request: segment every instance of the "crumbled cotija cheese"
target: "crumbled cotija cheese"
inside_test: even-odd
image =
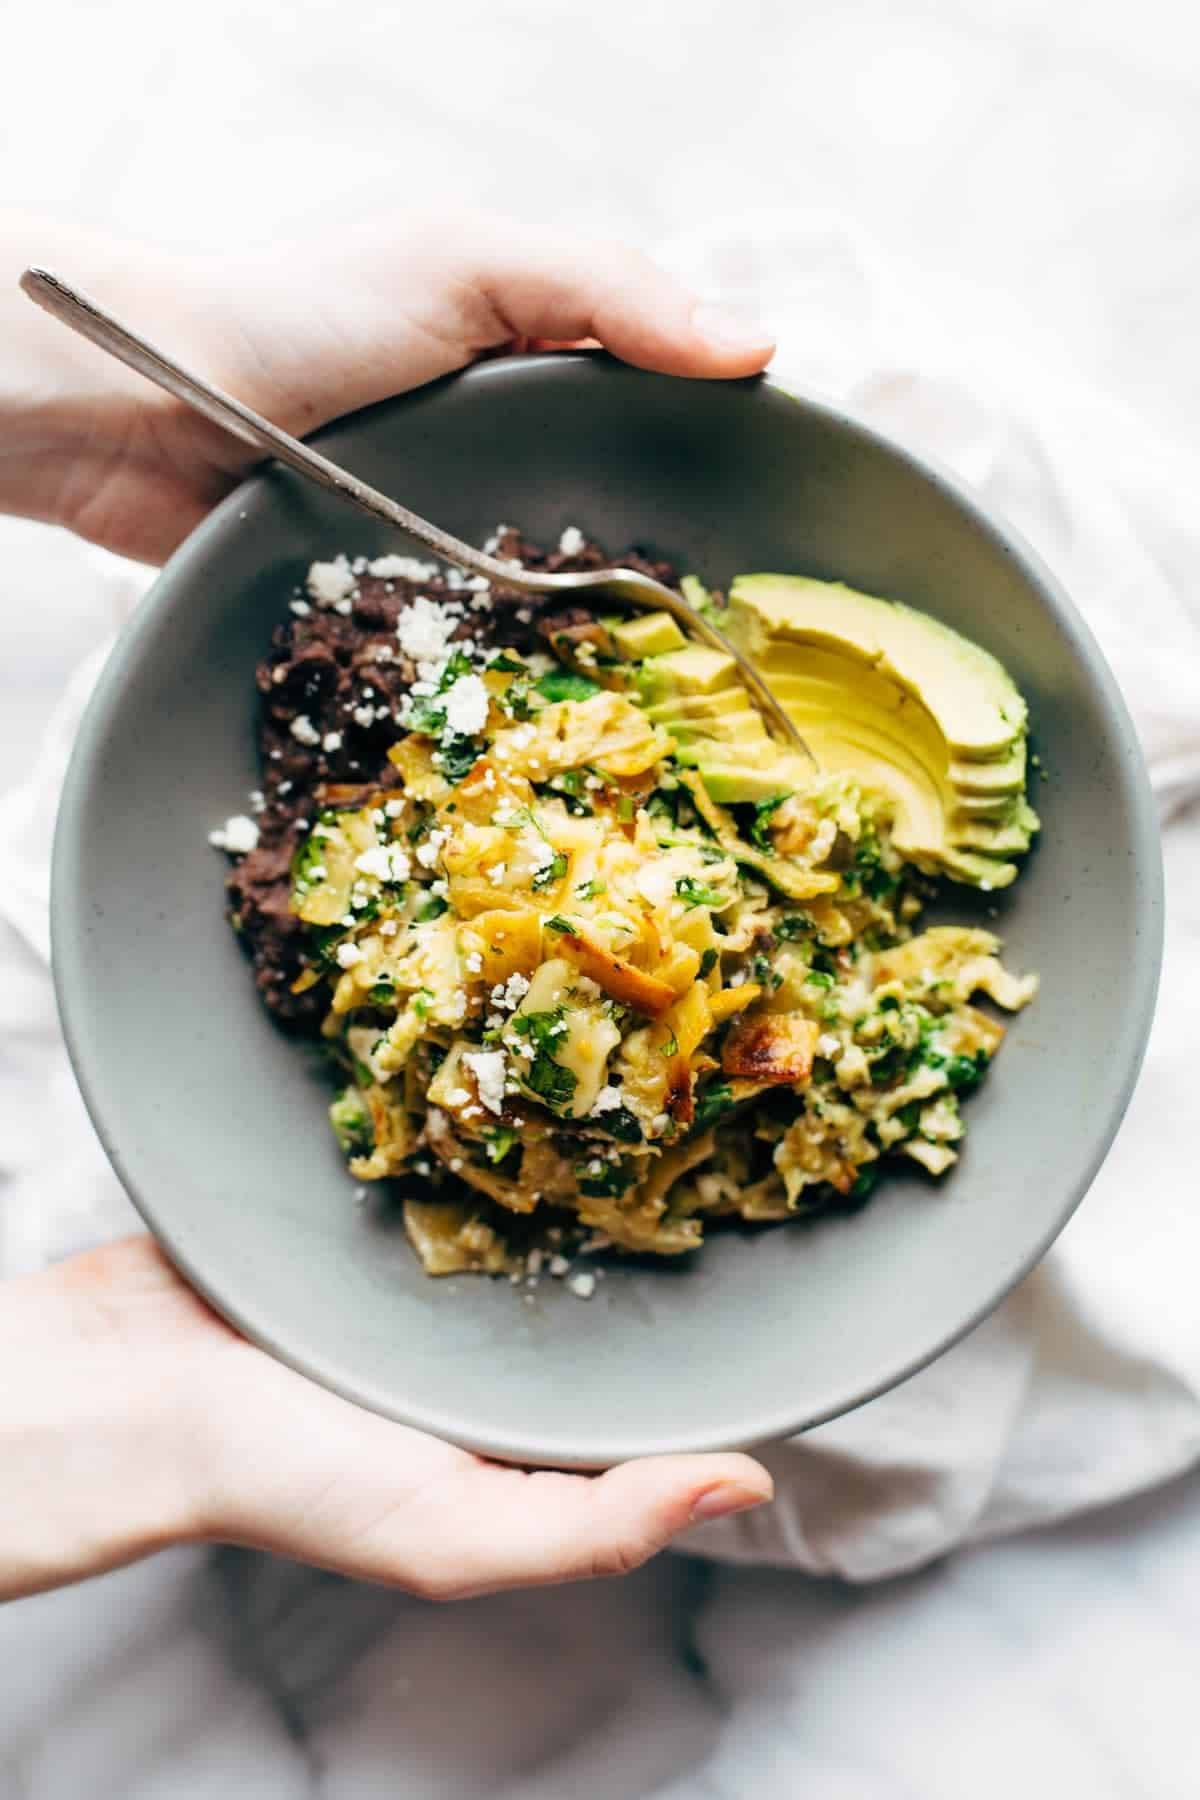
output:
[[[209,844],[233,854],[246,854],[256,849],[259,839],[259,828],[253,819],[245,815],[232,815],[223,826],[209,832]]]
[[[507,1070],[504,1051],[496,1050],[464,1054],[464,1063],[474,1076],[480,1102],[491,1112],[498,1115],[502,1111]]]
[[[308,747],[315,747],[320,741],[320,735],[306,714],[300,714],[292,722],[290,728],[291,735],[296,738],[298,742]]]
[[[309,569],[306,584],[307,590],[320,608],[331,608],[352,593],[356,586],[355,577],[345,556],[341,554],[331,562],[314,562]]]
[[[425,868],[432,869],[437,865],[441,847],[448,835],[445,830],[435,829],[430,831],[425,841],[417,846],[415,853],[417,861]]]
[[[366,566],[369,573],[374,577],[403,579],[418,582],[427,581],[435,577],[438,571],[435,564],[422,562],[417,559],[397,554],[387,554],[371,560]]]
[[[562,533],[559,542],[559,552],[566,556],[576,556],[583,550],[586,541],[582,532],[579,528],[570,524]]]
[[[396,634],[404,654],[417,664],[430,663],[435,665],[444,657],[458,622],[457,617],[446,608],[419,594],[397,620]]]
[[[354,867],[358,872],[385,882],[399,883],[407,880],[412,872],[409,859],[402,849],[393,845],[375,845],[362,852],[356,857]]]
[[[335,953],[338,966],[345,970],[353,967],[363,961],[364,953],[355,943],[347,942],[338,945]]]
[[[444,697],[446,728],[458,735],[474,736],[482,732],[487,720],[489,700],[487,689],[479,675],[471,674],[462,677],[451,686]]]

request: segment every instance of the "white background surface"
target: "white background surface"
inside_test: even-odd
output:
[[[321,3],[20,5],[0,5],[0,193],[18,204],[184,246],[257,242],[314,217],[313,258],[336,259],[336,218],[451,196],[654,244],[750,210],[843,217],[881,246],[947,334],[1047,363],[1114,395],[1153,433],[1189,440],[1200,391],[1192,322],[1200,263],[1200,35],[1184,5],[1053,7],[1017,0],[628,5]],[[356,1800],[388,1795],[815,1795],[827,1800],[990,1800],[1018,1789],[1099,1800],[1196,1795],[1195,1654],[1200,1618],[1200,1486],[1188,1480],[1164,1494],[1057,1532],[963,1555],[940,1568],[862,1593],[792,1575],[711,1570],[669,1559],[620,1588],[508,1598],[441,1613],[231,1554],[182,1557],[0,1613],[0,1796],[4,1800],[171,1800],[236,1792]],[[80,592],[77,555],[45,533],[10,534],[2,574],[15,635],[0,674],[0,748],[13,775],[82,645],[102,627]],[[0,1080],[20,1078],[20,1039]],[[1171,569],[1196,602],[1195,573]]]

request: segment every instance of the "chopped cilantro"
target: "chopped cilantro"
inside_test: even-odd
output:
[[[387,1006],[395,1003],[396,993],[395,985],[390,977],[383,977],[374,984],[370,990],[369,995],[370,1002],[377,1006]]]
[[[539,891],[562,879],[567,870],[567,858],[564,852],[556,851],[550,863],[537,871],[533,878],[531,885],[534,891]]]
[[[573,933],[575,929],[574,925],[567,919],[561,915],[553,915],[543,921],[544,927],[549,930],[564,933]]]
[[[678,1040],[673,1031],[661,1047],[661,1054],[665,1057],[672,1057],[678,1054],[679,1050]]]
[[[949,1086],[957,1093],[968,1094],[980,1085],[987,1071],[990,1060],[987,1051],[981,1049],[972,1055],[957,1055],[946,1058],[936,1053],[926,1058],[928,1066],[944,1069]]]
[[[881,847],[875,833],[867,831],[863,834],[856,846],[852,866],[843,874],[843,883],[849,893],[864,892],[873,900],[882,901],[891,896],[899,884],[899,877],[883,867]]]
[[[466,735],[450,733],[440,742],[440,771],[450,783],[457,785],[470,773],[481,753],[477,740]]]
[[[413,995],[409,1004],[412,1012],[422,1023],[427,1017],[430,1003],[435,997],[429,989],[421,988]]]
[[[660,785],[651,794],[646,805],[647,812],[651,818],[660,817],[667,819],[673,824],[677,822],[677,814],[682,790],[677,787],[670,789]]]
[[[358,1091],[348,1086],[329,1107],[330,1122],[342,1153],[348,1156],[369,1153],[373,1146],[373,1131],[369,1110]]]
[[[808,914],[801,912],[783,917],[774,927],[775,936],[783,941],[794,941],[812,934],[815,929],[815,923]]]
[[[558,1041],[565,1033],[565,1009],[561,1006],[553,1010],[515,1015],[512,1029],[528,1043],[533,1053],[530,1067],[520,1075],[523,1085],[553,1108],[561,1108],[571,1100],[577,1085],[577,1078],[574,1072],[556,1062],[553,1053]]]
[[[588,900],[606,892],[606,882],[595,878],[590,878],[577,886],[575,892],[580,899]]]
[[[682,876],[675,881],[675,894],[686,901],[688,909],[701,905],[712,907],[722,906],[726,901],[726,896],[718,889],[704,883],[694,876]]]
[[[810,969],[806,978],[807,984],[823,989],[830,989],[834,984],[834,975],[827,971],[816,969]]]
[[[597,683],[573,670],[562,668],[550,670],[535,682],[536,690],[549,702],[582,701],[601,691]]]
[[[501,699],[501,705],[508,715],[518,722],[528,721],[533,715],[530,698],[532,687],[529,678],[523,675],[512,681]]]
[[[761,802],[755,804],[753,821],[749,829],[749,838],[751,843],[761,850],[770,852],[773,847],[770,831],[770,822],[775,812],[790,797],[790,791],[784,791]]]
[[[860,1170],[849,1192],[849,1198],[860,1201],[864,1201],[869,1198],[878,1182],[879,1172],[873,1168],[865,1168]]]
[[[718,962],[719,953],[715,947],[710,947],[702,953],[698,972],[701,979],[707,977]]]
[[[599,1158],[593,1158],[574,1166],[581,1193],[594,1197],[614,1197],[624,1192],[631,1183],[632,1175],[622,1160],[609,1162]]]
[[[696,1103],[693,1131],[698,1134],[711,1128],[734,1105],[729,1083],[718,1081],[707,1085],[701,1093]]]
[[[291,866],[291,876],[293,891],[301,897],[324,878],[324,840],[311,833],[294,854]]]
[[[582,770],[572,768],[553,777],[548,785],[552,791],[563,796],[566,809],[572,816],[589,817],[593,815],[593,808],[583,796],[584,778]]]
[[[488,670],[503,673],[525,674],[527,672],[525,663],[510,656],[505,651],[500,651],[492,656],[487,665]]]
[[[490,1163],[499,1164],[505,1159],[518,1142],[518,1134],[515,1129],[501,1126],[488,1133],[485,1148],[486,1157]]]
[[[622,1106],[610,1110],[588,1122],[619,1141],[629,1143],[640,1143],[643,1139],[643,1133],[639,1121],[630,1109]]]
[[[439,895],[430,895],[423,903],[415,915],[416,922],[424,923],[438,918],[448,910],[448,901]]]

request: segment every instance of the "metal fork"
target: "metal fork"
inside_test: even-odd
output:
[[[364,482],[229,395],[190,371],[45,268],[31,267],[20,278],[21,289],[45,311],[245,443],[298,472],[408,535],[441,559],[503,588],[564,600],[585,596],[607,599],[639,610],[666,610],[688,633],[733,658],[749,696],[778,740],[813,760],[798,730],[755,668],[725,636],[674,590],[637,571],[618,568],[572,573],[544,573],[517,568],[452,536]]]

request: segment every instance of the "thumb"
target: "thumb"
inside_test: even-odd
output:
[[[620,1465],[597,1477],[566,1475],[548,1471],[527,1473],[478,1462],[461,1477],[445,1540],[450,1555],[445,1570],[426,1567],[426,1581],[432,1577],[438,1597],[460,1597],[505,1587],[547,1584],[631,1573],[690,1527],[758,1506],[773,1497],[772,1477],[748,1455],[656,1456]]]
[[[237,313],[218,332],[226,374],[238,395],[294,431],[305,432],[333,417],[426,383],[466,365],[483,353],[531,340],[564,343],[593,340],[637,367],[682,376],[734,379],[760,371],[773,353],[773,334],[710,305],[638,251],[606,240],[569,239],[541,228],[467,214],[447,219],[379,223],[343,234],[337,260],[312,265],[311,248],[274,251],[270,262],[243,272],[237,284]],[[219,316],[235,303],[223,294],[214,304]]]

